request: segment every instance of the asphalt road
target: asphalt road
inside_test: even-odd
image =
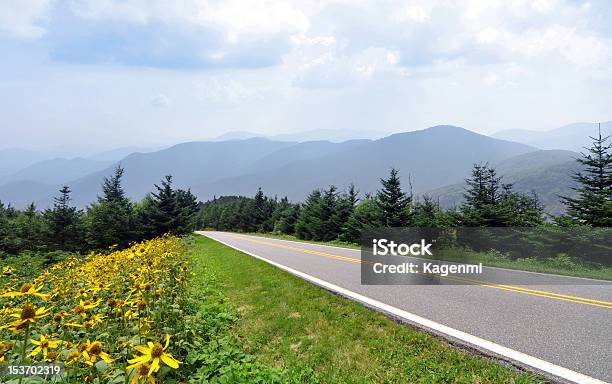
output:
[[[612,383],[612,284],[568,277],[546,276],[546,285],[511,287],[499,285],[417,285],[384,286],[362,285],[360,276],[360,251],[350,249],[219,232],[198,232],[230,246],[311,276],[393,307],[468,334],[587,376],[584,380],[574,379],[578,382],[590,382],[589,377]]]

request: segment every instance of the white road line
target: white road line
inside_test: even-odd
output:
[[[370,298],[307,274],[265,258],[235,246],[209,235],[198,231],[198,233],[227,246],[249,255],[326,289],[374,308],[402,319],[408,322],[432,331],[437,334],[443,335],[477,348],[498,357],[502,357],[519,365],[531,367],[533,370],[574,383],[587,384],[606,384],[605,382],[560,366],[503,346],[438,323],[389,305]]]

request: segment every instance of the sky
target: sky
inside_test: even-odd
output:
[[[129,145],[148,146],[209,138],[234,130],[273,134],[322,129],[342,129],[383,132],[411,131],[439,124],[452,124],[485,134],[513,128],[544,130],[575,122],[612,121],[612,1],[566,0],[452,0],[404,1],[376,0],[267,1],[235,0],[222,1],[192,0],[0,0],[0,148],[15,147],[38,149],[54,147],[107,148]]]

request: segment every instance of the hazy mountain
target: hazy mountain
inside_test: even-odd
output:
[[[93,172],[99,171],[109,166],[113,161],[99,161],[81,158],[68,159],[58,158],[46,160],[33,164],[10,175],[0,179],[4,183],[23,181],[31,181],[51,185],[66,183],[87,175]]]
[[[280,149],[296,143],[278,142],[257,138],[248,140],[217,142],[194,142],[178,144],[166,149],[150,153],[134,153],[122,159],[120,163],[125,170],[124,185],[126,193],[134,199],[141,199],[147,193],[153,190],[153,183],[159,183],[163,175],[172,174],[177,186],[186,188],[210,180],[216,180],[241,174],[254,161]],[[100,192],[103,178],[111,174],[116,165],[114,164],[101,171],[96,172],[76,180],[71,184],[74,202],[81,207],[93,201]],[[42,205],[47,205],[52,201],[48,198],[39,202]],[[0,187],[0,200],[3,192]]]
[[[123,147],[112,149],[97,153],[91,156],[86,156],[86,158],[90,160],[101,161],[116,161],[120,160],[129,155],[133,153],[148,153],[160,150],[165,148],[168,146],[151,146],[147,147],[131,146],[126,146],[128,147]]]
[[[535,192],[546,208],[547,213],[556,215],[564,211],[564,207],[558,196],[574,196],[575,192],[570,188],[576,184],[571,177],[573,173],[579,170],[579,166],[574,159],[580,155],[576,152],[560,150],[542,150],[516,156],[492,165],[497,169],[499,175],[503,176],[503,183],[513,183],[516,191],[527,193]],[[426,193],[439,201],[443,207],[448,208],[458,207],[463,203],[464,182],[462,182],[429,191]]]
[[[41,183],[30,181],[17,181],[0,186],[0,199],[5,205],[9,204],[17,208],[23,208],[33,202],[40,208],[44,209],[48,207],[52,204],[53,198],[57,193],[59,189],[58,187]],[[44,202],[42,207],[40,201]]]
[[[213,141],[220,141],[239,140],[243,140],[253,138],[264,137],[264,135],[256,133],[245,131],[229,131],[210,140]]]
[[[543,149],[562,149],[580,152],[586,147],[590,147],[592,141],[588,136],[597,136],[599,126],[595,123],[575,123],[551,130],[547,131],[534,131],[517,129],[501,131],[494,134],[493,137],[522,143]],[[612,135],[612,121],[601,123],[602,135],[607,136]]]
[[[495,162],[535,150],[534,148],[521,144],[495,139],[454,126],[437,126],[425,130],[396,134],[374,141],[357,141],[348,146],[336,143],[337,149],[325,155],[292,161],[277,167],[272,164],[261,166],[259,171],[211,182],[193,185],[192,190],[204,199],[213,195],[234,194],[242,194],[251,195],[260,186],[269,194],[285,195],[294,200],[302,200],[312,189],[326,187],[332,184],[343,188],[352,182],[363,192],[375,192],[379,187],[379,179],[387,175],[391,167],[398,168],[406,185],[410,174],[415,194],[460,181],[468,174],[473,164],[486,161]],[[291,152],[293,148],[289,147],[283,151]]]
[[[0,149],[0,178],[9,175],[35,163],[49,158],[49,156],[42,152],[16,148]]]
[[[124,187],[130,198],[141,199],[165,174],[172,174],[178,187],[190,187],[203,200],[215,195],[234,194],[253,195],[259,186],[268,194],[286,195],[293,200],[301,200],[313,189],[326,187],[332,184],[342,188],[352,182],[363,192],[375,192],[379,187],[379,179],[387,175],[391,167],[398,167],[407,189],[410,174],[414,192],[418,193],[460,182],[468,175],[474,163],[487,162],[495,163],[536,150],[527,145],[496,139],[453,126],[437,126],[425,130],[396,134],[377,140],[353,140],[340,143],[321,141],[297,143],[271,140],[260,138],[218,142],[195,142],[179,144],[156,152],[131,154],[120,161],[125,170]],[[99,193],[103,177],[111,174],[115,164],[80,178],[70,183],[75,203],[81,207],[94,200]],[[14,185],[0,186],[0,199],[4,201],[22,200],[19,189]],[[50,205],[54,192],[35,201],[41,206]]]
[[[318,129],[320,130],[301,131],[301,132],[267,135],[246,131],[231,131],[211,139],[213,141],[242,140],[252,138],[266,138],[275,141],[304,142],[311,141],[329,141],[337,143],[357,139],[377,139],[388,135],[388,133],[369,131],[346,129]]]

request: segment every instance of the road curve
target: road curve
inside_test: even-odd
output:
[[[568,382],[612,382],[612,283],[590,281],[588,286],[583,279],[548,275],[547,285],[512,287],[491,285],[383,286],[360,285],[360,251],[351,249],[222,232],[200,231],[199,233],[234,248],[265,260],[324,286],[329,285],[331,290],[348,292],[348,296],[377,308],[441,335],[488,353]]]

